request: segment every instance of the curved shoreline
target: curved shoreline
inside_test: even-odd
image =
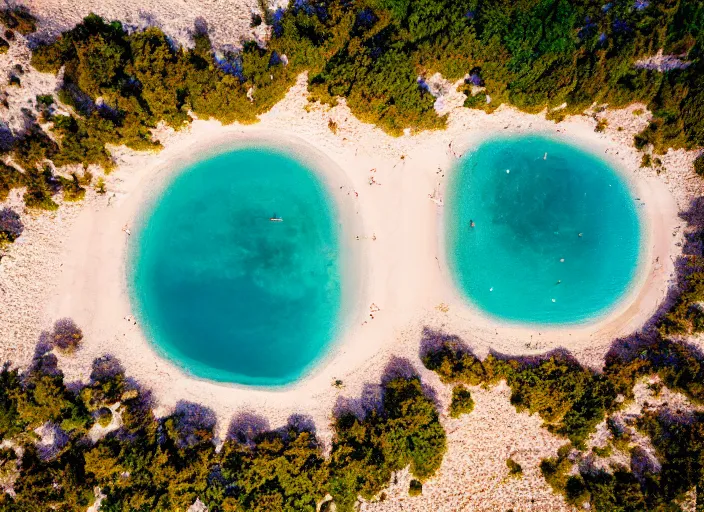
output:
[[[541,131],[534,131],[529,133],[548,137],[561,142],[573,145],[608,163],[626,183],[634,198],[639,197],[647,206],[637,209],[642,237],[638,264],[634,275],[624,295],[603,313],[584,322],[563,325],[533,324],[502,319],[487,314],[455,290],[453,297],[461,312],[456,316],[474,322],[471,332],[460,327],[452,331],[461,336],[481,354],[493,351],[512,356],[534,355],[560,348],[564,348],[575,354],[604,344],[637,331],[650,319],[662,302],[670,286],[669,275],[675,270],[671,257],[676,251],[676,238],[668,240],[665,234],[677,229],[679,208],[662,183],[630,174],[623,162],[610,157],[605,158],[596,151],[595,146],[602,150],[610,148],[608,144],[584,138],[575,133],[569,134]],[[443,262],[444,285],[448,290],[455,288],[448,262],[445,258]],[[466,146],[474,146],[493,136],[496,132],[467,141]],[[445,242],[442,238],[439,242],[442,248],[439,252],[446,257]]]
[[[419,344],[425,328],[458,335],[481,356],[491,350],[514,355],[537,354],[562,346],[579,357],[587,351],[596,364],[616,336],[628,334],[641,327],[664,298],[679,238],[670,235],[669,227],[680,223],[677,205],[663,178],[637,166],[641,154],[618,140],[618,133],[594,134],[592,120],[578,115],[559,124],[506,108],[490,114],[459,108],[451,113],[447,131],[426,132],[410,137],[392,138],[352,117],[344,102],[333,109],[309,103],[304,76],[282,102],[265,115],[257,126],[222,126],[214,122],[198,121],[182,132],[161,131],[165,148],[157,155],[114,149],[120,165],[107,178],[108,197],[89,194],[86,203],[58,211],[71,219],[64,228],[50,224],[51,240],[60,245],[54,262],[41,258],[16,276],[18,284],[37,275],[46,280],[43,290],[26,287],[7,307],[25,311],[31,304],[41,312],[41,323],[27,323],[19,335],[8,337],[0,352],[20,364],[28,363],[40,331],[47,328],[58,318],[70,316],[84,329],[85,345],[72,358],[60,357],[60,364],[68,379],[87,380],[92,359],[109,352],[121,360],[128,373],[153,391],[161,412],[167,412],[183,399],[198,402],[213,409],[222,422],[245,410],[256,411],[274,425],[283,425],[290,414],[310,414],[326,440],[331,410],[345,396],[360,396],[394,358],[405,358],[432,384],[438,380],[419,363]],[[125,273],[123,225],[134,218],[135,202],[158,189],[157,183],[192,159],[199,159],[223,143],[272,132],[277,140],[300,139],[339,167],[352,187],[359,192],[358,217],[361,240],[347,242],[359,247],[360,278],[365,284],[358,301],[359,320],[372,301],[382,309],[372,322],[351,326],[350,331],[306,377],[284,388],[262,389],[195,379],[159,356],[135,325],[123,319],[131,314],[129,300],[122,292]],[[443,253],[439,241],[441,221],[437,206],[427,198],[454,160],[447,150],[450,141],[460,151],[487,134],[548,132],[565,141],[622,152],[620,165],[634,173],[635,184],[649,191],[645,213],[653,224],[653,254],[664,254],[664,264],[655,276],[647,270],[644,284],[633,291],[635,296],[618,315],[584,330],[558,328],[549,333],[488,322],[466,305],[457,292],[441,260]],[[20,244],[16,251],[44,251],[42,243],[28,228],[26,244]],[[662,157],[682,174],[689,172],[679,152]],[[679,181],[671,186],[687,200],[687,192]],[[380,186],[368,184],[372,167]],[[327,127],[331,118],[339,127],[335,135]],[[337,378],[343,381],[342,389],[332,385]],[[21,358],[12,350],[19,345]]]
[[[520,335],[529,344],[538,331],[541,336],[562,335],[566,333],[591,336],[598,333],[607,325],[621,326],[628,317],[627,312],[644,298],[643,293],[647,287],[648,276],[652,273],[654,259],[661,256],[652,246],[656,231],[663,226],[656,226],[655,215],[636,204],[634,208],[639,221],[641,237],[637,264],[632,278],[619,298],[602,312],[586,320],[567,323],[545,324],[507,319],[485,312],[457,289],[454,299],[466,306],[471,315],[490,328],[508,329],[515,335]],[[515,132],[507,135],[496,132],[484,134],[463,143],[463,156],[466,151],[475,148],[499,135],[516,138],[527,135],[534,135],[575,147],[593,157],[601,160],[614,170],[623,181],[634,201],[638,198],[642,202],[646,199],[655,201],[657,193],[645,186],[643,180],[634,179],[634,175],[628,173],[623,163],[611,158],[608,152],[600,153],[594,150],[594,140],[589,146],[585,141],[573,136],[563,136],[551,131],[538,130],[529,132]],[[452,275],[446,244],[444,208],[438,226],[438,241],[443,269],[446,269],[446,286],[456,289],[455,280]],[[450,173],[456,173],[459,163],[459,158],[450,168]],[[446,195],[450,178],[443,183],[442,196]],[[524,338],[529,332],[529,340]],[[604,144],[602,149],[609,150]],[[670,205],[676,209],[676,205]]]
[[[139,232],[153,208],[171,184],[182,174],[198,163],[237,150],[251,148],[269,149],[301,162],[319,179],[333,209],[333,218],[338,236],[341,286],[342,294],[334,338],[325,345],[316,358],[307,364],[296,378],[289,382],[266,384],[260,383],[258,378],[247,377],[225,370],[216,369],[182,354],[177,348],[173,353],[154,340],[147,327],[143,328],[143,336],[159,356],[169,361],[189,378],[230,386],[259,389],[280,390],[307,378],[318,367],[334,356],[336,349],[350,335],[352,326],[358,324],[365,281],[359,277],[363,269],[359,248],[348,241],[359,231],[362,223],[349,181],[343,171],[325,155],[295,136],[284,134],[273,134],[252,130],[245,134],[226,136],[204,149],[199,149],[188,157],[186,161],[173,166],[165,165],[156,171],[164,175],[160,177],[151,176],[147,178],[146,186],[137,190],[135,204],[129,208],[133,221],[129,226],[133,233]],[[129,271],[126,267],[124,279],[125,287],[122,292],[127,296],[136,310],[136,299],[130,285]],[[137,250],[130,242],[123,257],[127,263],[131,260],[131,251]],[[212,373],[209,378],[197,374],[204,372]],[[145,318],[141,312],[135,312],[138,317]]]

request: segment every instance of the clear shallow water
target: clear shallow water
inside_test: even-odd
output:
[[[160,352],[195,376],[208,379],[264,386],[282,385],[297,380],[326,352],[339,326],[341,306],[338,217],[324,185],[304,163],[282,152],[252,147],[234,150],[196,163],[177,176],[166,188],[143,218],[141,227],[133,232],[129,276],[133,304],[147,333]],[[283,222],[269,221],[275,213]]]
[[[634,277],[639,259],[641,236],[637,205],[625,182],[606,162],[578,148],[539,136],[491,139],[467,154],[460,160],[448,186],[446,206],[446,244],[451,271],[462,294],[490,315],[517,322],[545,324],[567,324],[584,322],[600,316],[623,297]]]

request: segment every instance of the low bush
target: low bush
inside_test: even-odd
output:
[[[472,412],[474,408],[474,403],[470,391],[462,385],[458,385],[453,388],[451,401],[449,409],[450,417],[454,418],[458,418],[463,414],[468,414]]]
[[[15,241],[23,232],[24,228],[19,215],[13,210],[7,207],[0,209],[0,248]]]
[[[62,352],[70,354],[76,351],[81,345],[83,338],[83,334],[81,330],[71,319],[66,318],[57,321],[54,326],[52,337],[53,345]]]
[[[409,496],[413,497],[421,495],[423,487],[421,482],[419,480],[413,479],[412,479],[409,485],[409,490],[408,492]]]

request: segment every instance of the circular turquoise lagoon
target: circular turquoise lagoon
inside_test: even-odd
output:
[[[607,163],[585,151],[545,137],[525,136],[492,139],[483,143],[460,160],[448,184],[445,234],[450,270],[462,294],[483,311],[501,319],[530,324],[567,324],[582,323],[597,318],[623,298],[635,276],[641,245],[641,231],[636,202],[622,178]]]
[[[196,377],[259,386],[277,386],[297,380],[326,353],[339,328],[341,305],[339,226],[337,213],[325,186],[304,162],[282,151],[248,146],[198,162],[179,174],[146,212],[132,238],[129,278],[133,305],[149,338],[161,353]]]

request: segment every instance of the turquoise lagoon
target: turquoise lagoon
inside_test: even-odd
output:
[[[589,322],[605,314],[627,293],[636,273],[641,249],[641,229],[636,200],[620,175],[603,160],[581,149],[541,136],[490,138],[460,159],[448,185],[446,208],[445,243],[451,272],[463,296],[491,316],[518,323],[535,324],[573,324]]]
[[[261,386],[285,385],[298,379],[325,355],[339,332],[341,319],[341,273],[338,214],[326,187],[312,169],[294,155],[278,150],[252,146],[213,156],[188,167],[176,176],[143,214],[140,227],[133,233],[128,277],[132,302],[147,336],[152,340],[159,352],[195,376],[206,379]],[[270,221],[279,216],[283,221]]]

